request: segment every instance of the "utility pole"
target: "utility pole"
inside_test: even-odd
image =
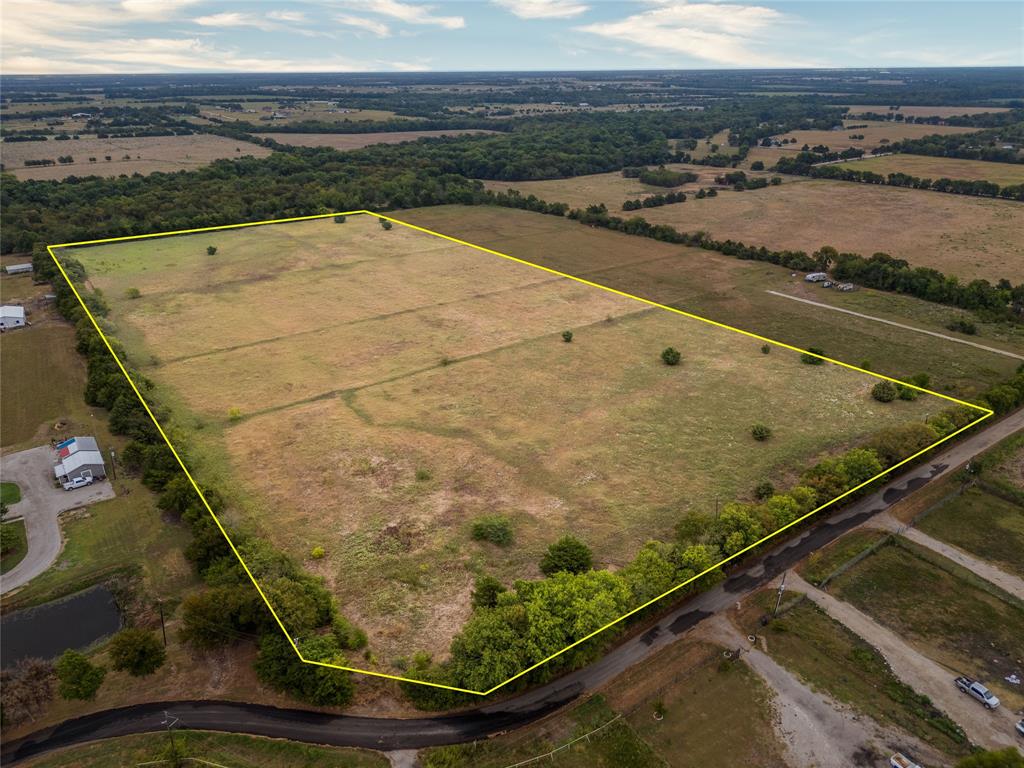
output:
[[[170,744],[170,759],[175,767],[181,764],[173,736],[173,727],[179,722],[179,718],[172,716],[166,711],[164,711],[164,719],[161,724],[166,725]]]
[[[158,599],[158,604],[160,616],[161,623],[161,627],[163,639],[163,644],[166,649],[167,646],[167,642],[163,608],[162,603],[162,599]]]
[[[116,480],[116,467],[115,450],[111,448],[109,452],[111,463],[111,476],[113,480]]]
[[[776,617],[779,609],[785,588],[785,584],[786,578],[788,571],[783,572],[783,577],[778,589],[777,601],[773,613],[773,619]]]

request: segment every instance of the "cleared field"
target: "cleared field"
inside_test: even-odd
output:
[[[488,134],[497,132],[478,129],[453,130],[385,132],[354,134],[320,134],[274,133],[257,134],[260,138],[271,139],[283,144],[312,147],[329,147],[343,151],[358,149],[376,144],[396,144],[424,138],[470,134]]]
[[[907,139],[915,139],[937,134],[942,135],[972,133],[979,129],[951,126],[944,126],[883,121],[844,121],[844,126],[854,125],[867,127],[850,128],[846,127],[839,130],[798,130],[780,135],[776,138],[796,139],[797,150],[805,144],[812,146],[823,144],[836,151],[852,147],[868,150],[885,144]],[[850,137],[863,135],[863,139]]]
[[[681,164],[667,164],[666,169],[691,172],[698,175],[697,181],[671,188],[661,187],[642,183],[636,178],[626,178],[619,172],[614,172],[551,180],[519,182],[484,180],[483,184],[488,189],[496,191],[520,190],[524,195],[533,194],[539,198],[551,202],[564,202],[573,207],[585,207],[592,204],[604,203],[613,215],[645,215],[651,209],[622,213],[622,205],[625,201],[673,191],[693,192],[702,187],[715,186],[714,177],[730,170],[697,165]],[[750,177],[769,175],[756,172],[747,172]]]
[[[4,169],[20,179],[63,179],[69,176],[117,176],[123,174],[169,172],[199,167],[220,159],[248,156],[265,157],[272,153],[268,149],[251,143],[212,135],[177,136],[129,138],[86,138],[62,141],[2,143]],[[75,158],[73,163],[59,163],[53,166],[24,166],[26,160],[57,160],[59,156],[68,156]]]
[[[1009,573],[1014,573],[1024,578],[1024,508],[978,488],[971,488],[961,495],[955,497],[936,510],[928,514],[917,526],[930,535],[961,548],[984,560],[991,562]]]
[[[206,117],[214,117],[220,120],[258,124],[284,125],[309,121],[328,123],[361,122],[370,122],[409,119],[386,110],[373,110],[345,108],[324,102],[264,101],[253,102],[241,100],[243,112],[204,105],[201,114]],[[221,97],[228,102],[233,99],[229,96]]]
[[[519,264],[401,227],[386,232],[368,215],[339,224],[323,220],[75,250],[113,306],[114,333],[158,386],[200,448],[200,474],[234,490],[234,517],[301,559],[319,545],[328,555],[308,565],[327,579],[348,614],[370,631],[372,646],[389,661],[422,647],[440,656],[468,613],[473,575],[489,571],[505,581],[537,575],[537,562],[547,544],[570,530],[589,542],[602,565],[623,565],[646,538],[670,536],[680,511],[714,509],[715,500],[745,496],[766,476],[780,483],[821,453],[840,449],[882,426],[919,418],[942,407],[934,397],[883,406],[869,397],[874,379],[836,366],[804,366],[795,352],[760,353],[760,342]],[[496,512],[512,520],[515,544],[504,549],[470,540],[472,520]],[[750,426],[769,421],[776,434],[767,444],[750,438]],[[684,352],[680,367],[664,366],[659,353],[670,344]],[[139,298],[127,298],[126,287],[140,287]],[[560,336],[566,328],[576,334],[569,345]],[[269,267],[258,254],[275,254]]]
[[[916,554],[919,550],[907,542],[897,546],[885,546],[831,583],[832,591],[895,632],[926,655],[953,670],[982,679],[1002,698],[1006,706],[1018,708],[1024,701],[1019,690],[1003,681],[1004,676],[1021,672],[1020,662],[1024,657],[1024,612],[953,573],[955,567],[947,571]]]
[[[852,114],[868,113],[885,114],[889,113],[900,114],[906,117],[931,117],[946,118],[955,116],[1002,112],[1009,111],[1009,108],[1001,107],[938,106],[900,106],[894,110],[888,105],[846,105]]]
[[[863,171],[872,171],[879,174],[904,173],[922,178],[936,179],[941,178],[972,180],[984,180],[1003,185],[1024,183],[1024,164],[1001,163],[962,159],[903,154],[886,156],[870,158],[853,162],[839,164],[840,167]]]

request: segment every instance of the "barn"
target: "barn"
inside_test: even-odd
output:
[[[10,305],[0,306],[0,330],[4,330],[22,327],[25,325],[25,312],[23,307]]]
[[[32,273],[32,263],[22,263],[20,264],[12,264],[5,267],[5,272],[10,275]]]
[[[68,482],[80,477],[98,479],[106,477],[104,458],[94,437],[74,437],[60,443],[56,446],[57,460],[54,470],[56,479],[62,483]]]

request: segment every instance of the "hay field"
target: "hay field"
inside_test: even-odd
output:
[[[799,148],[806,144],[813,146],[823,144],[836,151],[852,147],[868,150],[884,145],[886,139],[890,143],[906,139],[916,139],[935,134],[944,135],[974,132],[979,129],[950,126],[937,126],[921,124],[911,124],[883,121],[846,120],[843,125],[867,125],[862,128],[844,128],[840,130],[798,130],[779,135],[778,138],[796,139],[796,145],[790,144],[787,148]],[[864,139],[852,139],[850,135],[863,135]],[[766,148],[778,151],[782,148]]]
[[[602,565],[622,566],[649,536],[670,536],[675,519],[686,509],[713,511],[715,500],[746,496],[765,477],[782,484],[816,455],[843,447],[881,426],[920,417],[942,406],[934,397],[881,406],[868,395],[874,379],[834,366],[807,366],[781,347],[764,356],[760,342],[522,265],[400,227],[384,232],[372,217],[354,217],[341,225],[322,220],[152,241],[161,250],[146,254],[143,241],[75,251],[112,305],[113,331],[172,407],[174,424],[194,443],[199,477],[228,486],[235,523],[270,538],[326,578],[346,612],[370,632],[371,646],[385,664],[420,648],[442,655],[467,614],[473,578],[491,572],[506,582],[534,575],[545,545],[569,530],[590,543]],[[506,549],[472,541],[468,531],[475,517],[498,512],[513,520],[515,543]],[[550,217],[510,217],[520,235],[544,235]],[[767,444],[753,441],[748,429],[756,421],[771,422],[776,434]],[[669,344],[683,351],[683,364],[668,368],[658,355]],[[123,293],[129,282],[146,287],[135,300]],[[326,548],[324,560],[308,559],[313,545]],[[576,333],[571,345],[560,339],[565,328]]]
[[[110,177],[123,174],[169,172],[196,168],[220,159],[248,156],[265,157],[272,153],[268,149],[248,142],[202,134],[185,136],[98,139],[88,137],[77,140],[0,143],[5,171],[12,173],[19,179],[37,179],[60,180],[70,176],[85,176],[94,175]],[[24,160],[56,159],[69,154],[75,159],[73,163],[50,166],[24,166]]]
[[[891,112],[909,117],[930,117],[947,118],[957,116],[1004,112],[1009,111],[1008,107],[980,107],[958,106],[899,106],[896,110],[891,110],[889,105],[857,105],[847,105],[851,115],[872,112],[878,114],[886,114]]]
[[[937,179],[941,178],[989,181],[1003,186],[1024,183],[1024,164],[1001,163],[984,161],[905,154],[888,155],[840,164],[841,167],[884,174],[895,173],[904,173],[923,178]]]
[[[311,147],[329,147],[343,151],[358,149],[376,144],[396,144],[424,138],[470,134],[488,134],[497,132],[478,129],[466,129],[462,130],[450,130],[385,132],[354,134],[310,134],[288,133],[270,133],[256,134],[261,138],[274,140],[282,144]]]

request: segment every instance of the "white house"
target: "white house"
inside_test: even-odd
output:
[[[25,312],[24,307],[9,305],[0,306],[0,330],[6,330],[25,326]]]

